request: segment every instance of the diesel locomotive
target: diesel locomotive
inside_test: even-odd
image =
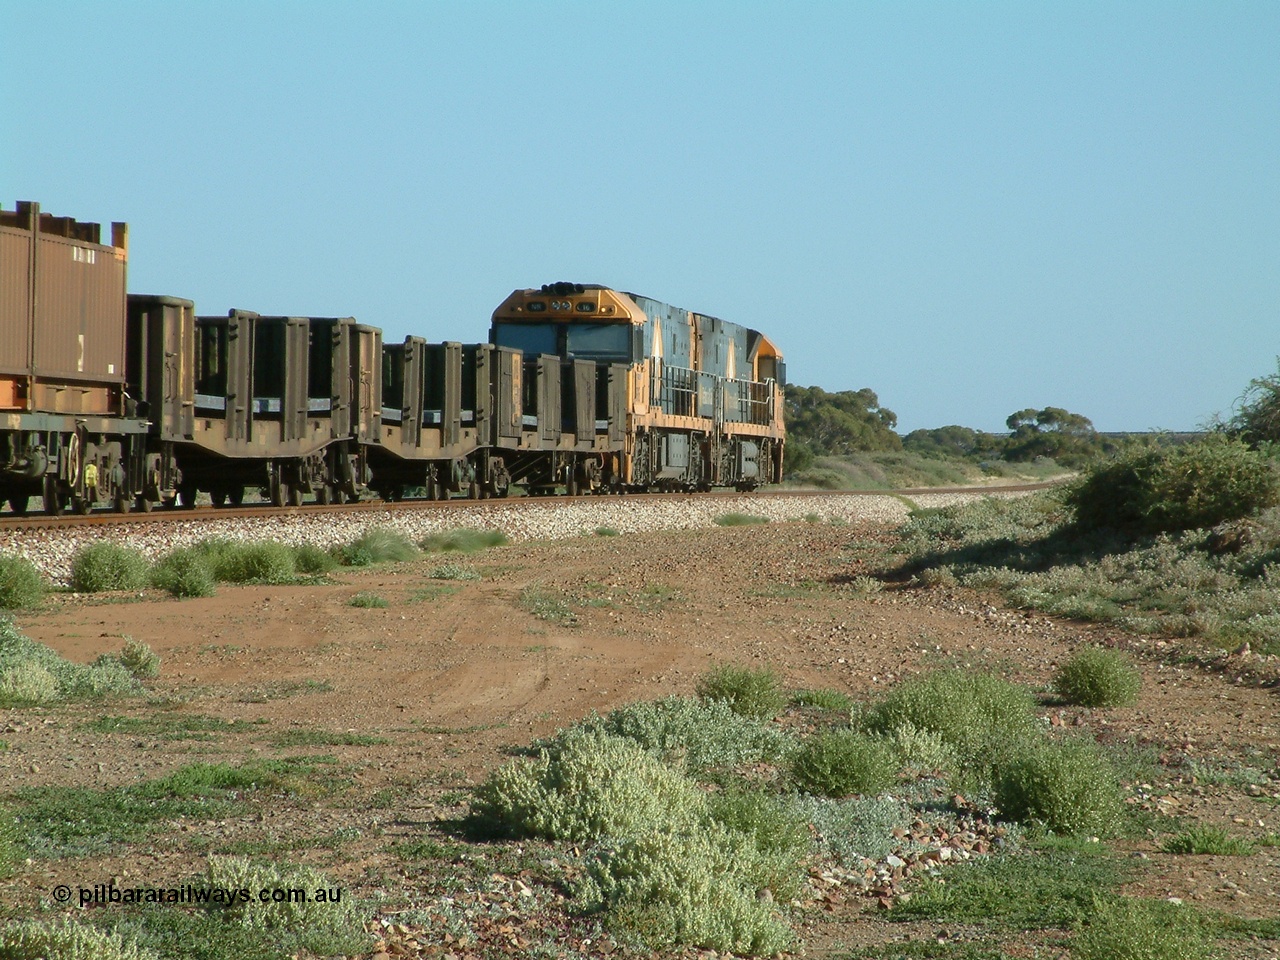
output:
[[[785,364],[776,346],[758,331],[596,284],[557,283],[513,292],[493,312],[488,343],[432,342],[416,336],[385,344],[380,330],[347,317],[266,316],[243,310],[202,317],[188,299],[126,293],[127,226],[113,223],[110,243],[103,244],[100,225],[48,216],[35,203],[19,203],[15,212],[0,211],[0,496],[16,514],[26,512],[35,496],[48,514],[106,504],[119,511],[192,504],[205,492],[215,505],[242,503],[250,491],[278,506],[336,502],[363,497],[505,497],[516,484],[531,494],[696,491],[725,486],[746,490],[781,479],[785,439],[782,392]]]

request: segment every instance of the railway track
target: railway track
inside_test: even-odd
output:
[[[297,507],[274,507],[268,504],[216,507],[202,504],[192,508],[162,508],[149,512],[120,513],[104,510],[81,514],[46,515],[42,514],[15,515],[6,511],[0,514],[0,532],[8,532],[129,526],[150,526],[177,523],[212,523],[241,519],[297,519],[333,517],[358,517],[362,514],[425,511],[443,512],[500,506],[517,509],[551,509],[568,504],[630,501],[648,503],[779,498],[789,499],[899,496],[908,498],[931,495],[971,495],[1033,492],[1055,486],[1055,481],[1024,484],[914,488],[890,490],[861,490],[837,491],[771,489],[748,494],[728,490],[697,494],[681,493],[657,493],[626,495],[621,497],[581,496],[539,496],[484,500],[457,499],[439,500],[416,499],[389,501],[376,498],[343,504],[310,504]]]

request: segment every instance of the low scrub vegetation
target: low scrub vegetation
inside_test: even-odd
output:
[[[919,583],[946,582],[1002,592],[1012,606],[1080,619],[1111,622],[1134,632],[1200,637],[1225,648],[1247,643],[1259,653],[1280,653],[1280,506],[1254,513],[1262,501],[1244,502],[1231,512],[1237,516],[1211,526],[1150,532],[1143,526],[1093,526],[1075,510],[1078,493],[1053,491],[1010,500],[991,499],[940,510],[917,511],[901,531],[904,559],[891,576],[914,577]],[[1257,454],[1230,448],[1229,458],[1243,457],[1269,471],[1274,468]],[[1220,441],[1206,442],[1208,460],[1218,458]],[[1208,471],[1201,475],[1207,485],[1220,483],[1220,474]],[[1210,491],[1198,500],[1216,502],[1218,495]],[[1178,455],[1186,462],[1197,452],[1184,450]],[[1173,456],[1163,449],[1152,455]],[[1176,512],[1172,505],[1161,516]]]
[[[88,666],[64,659],[49,647],[32,640],[17,631],[12,623],[0,621],[0,706],[38,706],[59,700],[88,699],[133,695],[142,691],[132,671],[117,656],[103,656]],[[129,656],[136,664],[137,654]]]
[[[898,765],[894,753],[883,741],[852,730],[847,729],[821,732],[804,741],[791,757],[790,774],[795,785],[804,792],[826,797],[840,798],[858,794],[876,794],[887,788],[894,780]]]
[[[698,695],[704,699],[723,701],[736,713],[759,720],[769,719],[777,715],[787,703],[787,697],[782,689],[780,678],[771,670],[746,668],[725,664],[699,679],[695,688]]]
[[[1202,826],[1192,828],[1166,839],[1162,844],[1161,849],[1168,853],[1194,855],[1247,856],[1254,854],[1257,850],[1256,846],[1247,839],[1233,835],[1223,828],[1212,826]]]
[[[63,919],[54,921],[24,920],[12,921],[0,928],[0,956],[8,960],[114,960],[158,960],[158,955],[117,933],[105,931],[84,922]]]
[[[143,589],[148,585],[150,565],[140,551],[111,542],[101,541],[84,546],[73,557],[71,567],[71,585],[73,589],[82,592],[93,592]]]
[[[1055,738],[1036,718],[1030,691],[989,674],[947,670],[898,684],[878,702],[864,707],[833,701],[853,723],[796,737],[794,720],[811,717],[808,695],[793,699],[794,714],[778,720],[785,703],[761,712],[735,712],[731,698],[708,693],[755,688],[763,671],[731,668],[755,679],[747,685],[723,666],[699,679],[699,696],[635,703],[567,728],[496,771],[476,790],[467,822],[479,837],[537,837],[590,850],[585,867],[570,884],[574,909],[655,950],[692,946],[751,954],[774,953],[790,942],[788,909],[816,855],[861,871],[872,860],[906,849],[914,823],[955,814],[938,810],[938,796],[952,796],[955,784],[973,784],[1012,824],[1001,829],[1009,862],[1036,859],[1014,856],[1021,822],[1064,837],[1104,835],[1117,827],[1124,809],[1117,774],[1091,742]],[[1099,889],[1082,873],[1070,896],[1092,897]],[[769,698],[779,693],[776,677],[768,674]],[[938,897],[950,897],[952,888],[938,885]]]
[[[406,536],[398,531],[384,527],[376,527],[368,530],[355,540],[338,548],[335,553],[342,564],[348,566],[365,566],[387,562],[406,561],[414,559],[419,555],[419,550]]]
[[[421,549],[427,552],[453,552],[472,553],[494,547],[505,545],[509,540],[501,530],[486,530],[467,528],[462,528],[431,535],[420,542]]]
[[[715,525],[726,527],[760,525],[767,524],[771,521],[767,517],[737,512],[732,512],[717,516],[714,520]]]
[[[49,585],[32,563],[24,558],[9,554],[0,554],[0,609],[20,609],[38,606],[43,600]]]
[[[208,558],[202,551],[192,548],[182,548],[171,552],[160,558],[152,568],[150,576],[152,585],[167,592],[173,596],[181,598],[214,596],[216,589],[216,579],[213,567]]]
[[[1125,655],[1117,651],[1099,647],[1081,650],[1060,666],[1053,679],[1053,690],[1069,703],[1090,707],[1112,707],[1125,706],[1136,702],[1141,686],[1141,677],[1137,669]]]
[[[1120,820],[1122,795],[1115,772],[1092,741],[1042,741],[1001,758],[995,765],[994,792],[998,808],[1014,820],[1041,824],[1056,833],[1109,835]]]

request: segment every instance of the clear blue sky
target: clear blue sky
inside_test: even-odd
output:
[[[907,430],[955,423],[995,431],[1014,410],[1055,405],[1089,416],[1100,430],[1188,429],[1229,408],[1251,378],[1274,371],[1280,348],[1280,2],[1050,2],[356,3],[0,0],[1,204],[31,198],[54,214],[131,223],[130,289],[192,298],[202,314],[237,308],[298,315],[354,315],[387,335],[483,341],[490,311],[513,289],[561,279],[608,284],[759,328],[781,345],[792,381],[833,390],[871,387]]]

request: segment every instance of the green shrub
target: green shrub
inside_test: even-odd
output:
[[[834,712],[848,713],[855,706],[855,701],[847,694],[840,691],[826,689],[798,690],[792,694],[790,702],[795,706],[808,707]]]
[[[725,801],[717,809],[693,781],[661,761],[637,742],[585,726],[564,731],[534,758],[520,758],[494,772],[477,791],[471,814],[472,823],[489,832],[514,836],[540,836],[597,843],[585,876],[575,890],[578,907],[605,915],[612,925],[627,929],[654,949],[686,944],[743,953],[776,952],[790,941],[790,931],[759,892],[765,888],[780,896],[798,888],[800,848],[788,839],[792,829],[779,811],[767,812],[763,803],[752,800]]]
[[[303,544],[294,547],[294,566],[298,574],[309,575],[321,575],[329,572],[338,566],[338,560],[330,553],[312,544]]]
[[[880,860],[902,844],[892,831],[908,828],[916,814],[901,800],[882,795],[835,800],[814,796],[804,796],[795,801],[798,814],[806,818],[813,826],[819,846],[828,854],[847,866],[861,866],[863,859]]]
[[[362,591],[352,596],[348,602],[348,605],[359,608],[385,608],[389,607],[389,602],[384,598],[374,593],[366,591]]]
[[[1077,525],[1084,529],[1103,527],[1149,533],[1211,527],[1219,523],[1252,515],[1280,502],[1280,474],[1267,458],[1237,441],[1212,434],[1204,439],[1173,447],[1135,450],[1094,466],[1069,494],[1067,502],[1075,509]]]
[[[1025,746],[1014,755],[998,762],[993,783],[997,806],[1006,815],[1022,822],[1038,822],[1057,833],[1106,835],[1116,826],[1122,809],[1120,788],[1115,773],[1093,742],[1073,740],[1062,742],[1044,742]]]
[[[74,590],[82,592],[94,592],[143,589],[148,583],[149,563],[139,551],[114,543],[102,541],[83,546],[74,556],[71,565],[71,585]]]
[[[886,746],[892,751],[899,767],[914,773],[926,774],[953,770],[957,765],[956,751],[938,731],[919,728],[908,721],[889,732],[885,739]]]
[[[1076,934],[1071,946],[1071,956],[1076,960],[1208,960],[1215,955],[1205,935],[1190,916],[1174,905],[1122,897],[1095,903],[1087,924]]]
[[[802,743],[791,758],[791,777],[799,789],[815,795],[837,798],[860,794],[876,794],[887,788],[893,781],[897,767],[894,755],[883,741],[852,730],[845,729],[818,733]]]
[[[0,554],[0,609],[17,609],[34,607],[42,601],[48,588],[48,584],[33,564],[25,558],[9,554]]]
[[[730,768],[745,764],[768,763],[778,761],[791,747],[791,738],[781,731],[734,712],[726,702],[719,700],[705,701],[673,696],[654,701],[643,701],[625,705],[602,717],[585,721],[580,727],[632,740],[663,760],[681,762],[694,771],[712,768]]]
[[[619,531],[614,528],[606,526],[601,526],[596,528],[594,532],[596,536],[603,537],[615,537],[620,535]]]
[[[384,527],[376,527],[367,530],[355,540],[337,549],[337,557],[344,566],[366,566],[385,562],[406,561],[416,558],[419,552],[416,546],[403,534],[398,531]]]
[[[1226,830],[1220,827],[1208,826],[1195,827],[1169,838],[1160,845],[1164,852],[1175,854],[1239,856],[1248,856],[1254,854],[1257,849],[1255,845],[1245,838],[1233,836]]]
[[[225,918],[243,927],[273,932],[279,944],[293,948],[290,952],[313,951],[327,956],[336,953],[364,955],[369,945],[369,938],[363,931],[361,912],[351,895],[312,867],[283,867],[254,863],[243,857],[210,855],[204,878],[205,884],[214,889],[239,890],[301,891],[304,895],[281,902],[261,903],[255,895],[249,903],[238,902],[215,909]]]
[[[455,563],[446,563],[433,568],[429,575],[432,579],[466,581],[475,581],[483,579],[477,571],[463,565]]]
[[[463,528],[430,535],[419,544],[423,550],[429,552],[457,552],[472,553],[485,549],[504,545],[508,543],[508,539],[502,531]]]
[[[132,695],[142,691],[137,681],[117,657],[104,657],[87,666],[64,659],[50,648],[19,633],[11,623],[0,621],[0,697],[11,697],[10,706],[31,705],[58,699],[90,699],[103,697]],[[54,684],[50,695],[50,677]]]
[[[266,541],[243,543],[217,543],[207,550],[217,581],[236,583],[284,584],[293,582],[296,578],[295,551],[282,543]]]
[[[1141,675],[1125,655],[1117,651],[1100,647],[1092,647],[1080,651],[1059,667],[1053,681],[1053,688],[1066,702],[1091,707],[1112,707],[1129,705],[1136,701],[1141,685]]]
[[[20,663],[3,668],[0,672],[0,707],[22,707],[43,705],[55,701],[59,695],[57,681],[47,668],[35,663]]]
[[[183,548],[165,555],[153,567],[151,573],[152,584],[176,597],[209,597],[215,594],[215,578],[213,569],[207,557],[202,551],[192,548]]]
[[[542,750],[537,758],[520,758],[498,769],[478,788],[471,812],[476,823],[496,833],[514,836],[542,836],[552,839],[586,840],[627,835],[652,829],[655,824],[693,824],[706,819],[707,798],[693,781],[668,766],[637,743],[596,730],[573,727],[554,742],[554,751]]]
[[[140,947],[134,942],[124,940],[118,933],[110,933],[88,924],[67,920],[53,921],[15,920],[0,928],[0,957],[4,960],[156,960],[157,955],[151,951]]]
[[[883,700],[868,711],[863,722],[868,731],[888,736],[908,726],[937,734],[956,754],[959,763],[969,764],[981,755],[991,755],[1035,733],[1034,699],[1028,690],[990,674],[952,669],[905,681],[897,685]]]
[[[777,674],[767,668],[757,670],[749,668],[726,665],[715,669],[698,680],[695,689],[699,696],[707,700],[720,700],[726,702],[735,713],[759,720],[766,720],[775,717],[785,706],[787,701]]]
[[[150,679],[158,676],[161,662],[161,658],[144,642],[130,638],[126,638],[124,649],[118,657],[120,663],[135,677],[139,679]]]
[[[728,527],[735,526],[761,525],[770,523],[769,518],[761,516],[735,512],[718,516],[713,520],[716,525]]]
[[[756,887],[747,870],[754,860],[745,838],[714,822],[694,831],[652,831],[627,837],[600,850],[589,863],[587,880],[579,889],[579,903],[589,911],[604,910],[612,925],[628,930],[640,938],[647,947],[661,951],[686,945],[744,955],[773,955],[788,947],[792,939],[791,930],[775,913],[770,903],[756,894],[765,886]]]

